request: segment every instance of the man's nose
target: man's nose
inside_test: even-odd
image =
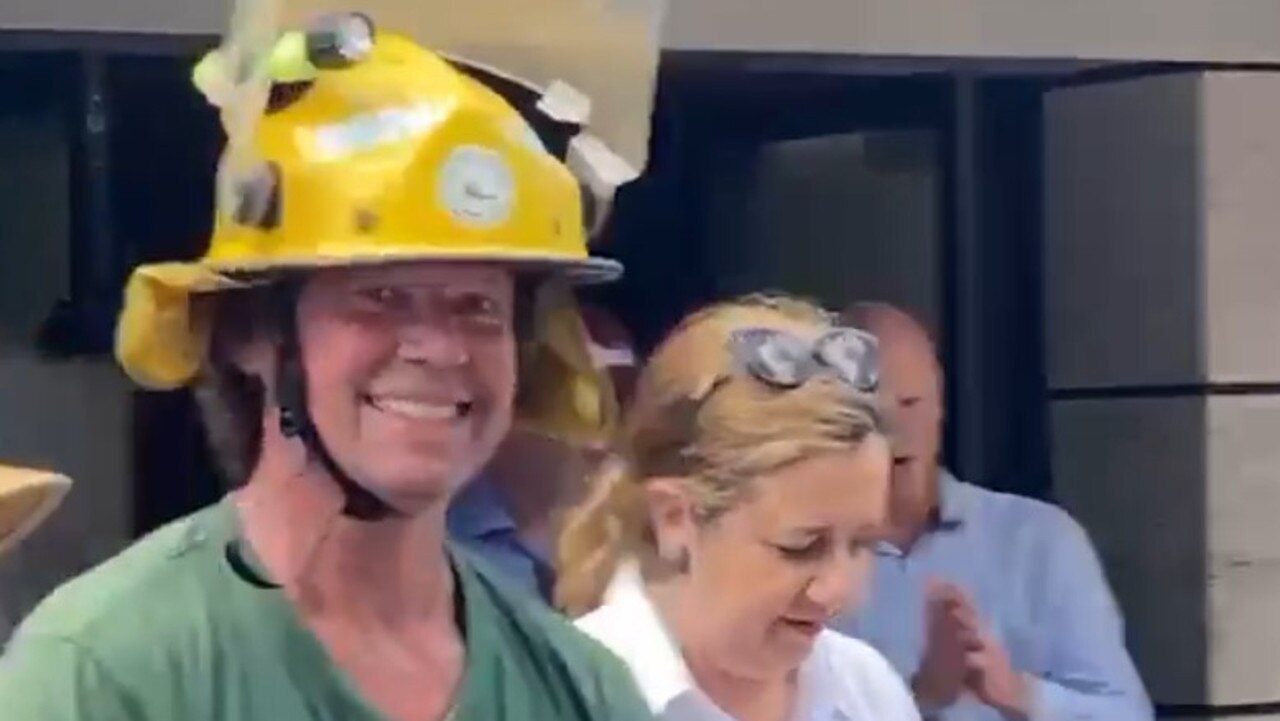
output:
[[[426,364],[439,367],[454,367],[465,365],[470,359],[466,339],[456,326],[445,318],[425,314],[405,321],[399,330],[398,354],[401,359],[410,362]]]

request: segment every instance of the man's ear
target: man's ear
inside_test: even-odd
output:
[[[271,308],[262,290],[232,292],[224,296],[198,296],[192,299],[192,313],[200,315],[206,323],[213,327],[208,354],[213,361],[268,384],[274,376],[279,343],[279,333],[273,328]],[[229,322],[218,323],[218,320],[224,313]]]
[[[696,509],[684,479],[673,477],[661,477],[648,480],[643,486],[649,517],[649,522],[653,532],[659,557],[664,561],[677,564],[687,557],[696,533]]]
[[[270,339],[260,334],[253,338],[240,343],[228,353],[228,359],[238,370],[246,375],[257,378],[269,385],[275,373],[277,352],[275,343]]]

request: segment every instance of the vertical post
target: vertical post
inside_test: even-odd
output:
[[[106,61],[101,53],[89,52],[80,56],[83,80],[80,106],[81,158],[82,171],[79,178],[82,190],[84,228],[73,256],[82,259],[80,270],[84,284],[76,289],[83,292],[82,298],[91,302],[108,299],[114,290],[119,276],[122,259],[114,241],[111,207],[109,99],[107,95]]]
[[[985,424],[983,414],[984,404],[982,289],[984,284],[981,223],[980,117],[979,80],[971,74],[960,74],[956,77],[952,150],[954,227],[950,274],[951,275],[947,335],[951,359],[947,383],[949,420],[955,469],[960,475],[981,483],[989,471],[984,451]]]
[[[110,178],[110,102],[107,79],[107,58],[100,52],[84,52],[77,57],[75,91],[67,100],[66,125],[71,147],[71,203],[69,279],[70,298],[60,299],[41,328],[37,345],[47,354],[60,357],[106,353],[111,348],[125,259],[114,238]]]

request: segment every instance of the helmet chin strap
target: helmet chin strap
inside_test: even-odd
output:
[[[281,290],[276,306],[280,321],[281,343],[277,359],[276,396],[275,400],[280,412],[280,430],[285,437],[298,438],[309,453],[339,487],[344,497],[343,515],[358,520],[371,522],[402,514],[379,497],[362,486],[343,469],[328,450],[309,412],[305,373],[303,369],[297,322],[297,302],[300,288],[295,281],[281,283]]]

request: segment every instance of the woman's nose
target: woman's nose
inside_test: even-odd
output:
[[[822,565],[809,584],[806,594],[810,601],[820,606],[831,615],[838,613],[844,609],[855,595],[855,586],[861,577],[860,568],[863,564],[856,558],[842,553],[835,555]]]

